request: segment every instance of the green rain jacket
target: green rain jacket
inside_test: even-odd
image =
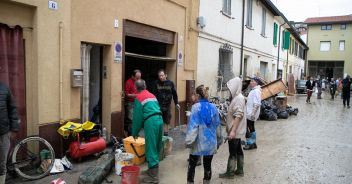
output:
[[[148,168],[152,168],[159,165],[159,155],[161,148],[162,144],[163,126],[163,120],[161,114],[160,108],[157,100],[155,96],[148,91],[143,89],[136,97],[134,103],[133,115],[132,128],[132,136],[137,137],[141,129],[144,128],[145,136],[145,151],[146,159],[148,163]]]

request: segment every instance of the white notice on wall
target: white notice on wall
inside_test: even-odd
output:
[[[57,2],[49,0],[48,3],[48,8],[53,10],[57,10],[58,9],[58,5]]]

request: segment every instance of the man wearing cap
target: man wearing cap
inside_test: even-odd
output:
[[[257,148],[256,141],[255,121],[258,119],[260,113],[261,101],[261,91],[262,91],[260,86],[261,82],[258,77],[253,77],[250,82],[250,86],[251,90],[248,96],[247,101],[246,108],[247,116],[247,129],[246,138],[247,138],[245,146],[243,149],[246,150],[255,149]]]

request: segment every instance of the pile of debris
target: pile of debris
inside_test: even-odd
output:
[[[294,108],[284,103],[285,104],[282,104],[282,100],[279,98],[275,98],[273,97],[262,101],[261,109],[260,114],[260,119],[263,120],[274,121],[278,119],[286,119],[291,115],[297,115],[298,113],[298,108]]]

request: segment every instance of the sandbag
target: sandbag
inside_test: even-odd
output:
[[[106,154],[99,158],[95,167],[88,167],[79,177],[78,184],[101,184],[104,179],[110,172],[114,164],[114,157],[116,157],[112,154]]]

